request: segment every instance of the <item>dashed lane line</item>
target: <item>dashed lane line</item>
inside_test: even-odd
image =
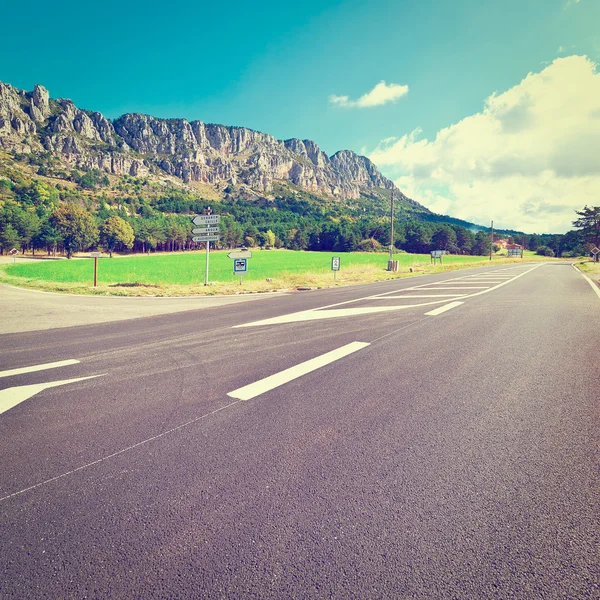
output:
[[[462,302],[456,301],[435,309],[426,313],[425,314],[425,315],[432,316],[436,316],[463,304],[465,302]]]
[[[246,401],[271,390],[347,356],[370,345],[369,343],[361,342],[353,342],[334,350],[294,366],[228,393],[227,395],[235,399]]]

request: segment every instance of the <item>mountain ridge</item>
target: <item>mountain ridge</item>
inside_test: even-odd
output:
[[[391,181],[382,175],[372,161],[349,150],[341,150],[328,157],[314,141],[295,138],[279,140],[269,134],[238,126],[227,126],[183,119],[163,119],[139,113],[128,113],[111,120],[99,112],[78,108],[70,99],[53,99],[46,88],[37,84],[31,93],[0,82],[0,149],[15,153],[48,153],[64,165],[85,170],[95,169],[118,176],[122,175],[176,178],[185,186],[194,183],[207,184],[218,190],[233,185],[242,196],[269,196],[278,185],[294,186],[308,192],[331,199],[356,199],[363,195],[383,199],[393,190],[397,201],[420,212],[431,213],[428,209],[405,196]]]

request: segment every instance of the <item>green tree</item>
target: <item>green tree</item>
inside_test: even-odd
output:
[[[597,247],[600,246],[600,206],[592,207],[591,208],[586,205],[581,211],[575,211],[579,218],[574,221],[573,222],[574,227],[580,230],[586,241]]]
[[[475,236],[475,238],[471,252],[474,255],[480,255],[482,256],[489,255],[491,246],[490,235],[483,231],[478,231]]]
[[[16,229],[10,224],[6,224],[0,228],[0,248],[2,252],[6,251],[10,251],[14,247],[20,246],[21,239]]]
[[[457,237],[455,231],[450,226],[444,225],[440,225],[433,235],[431,241],[432,248],[436,250],[445,250],[449,252],[456,252],[458,248],[457,245]]]
[[[76,205],[65,203],[56,207],[51,216],[50,222],[53,227],[60,232],[63,240],[63,245],[68,259],[72,258],[73,252],[80,250],[84,250],[92,246],[98,242],[99,234],[97,225],[94,219],[88,212]]]
[[[115,249],[121,247],[129,249],[133,248],[134,238],[134,231],[130,224],[123,219],[117,216],[111,216],[102,223],[100,230],[100,238],[102,242],[108,250],[111,258]]]

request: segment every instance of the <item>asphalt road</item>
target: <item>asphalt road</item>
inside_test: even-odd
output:
[[[0,335],[0,540],[0,598],[600,598],[600,430],[599,293],[570,265],[516,264],[360,286],[278,296],[254,302],[104,324]],[[64,364],[25,373],[19,369],[60,361]]]

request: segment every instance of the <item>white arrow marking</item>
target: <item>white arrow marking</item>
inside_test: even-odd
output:
[[[104,374],[71,379],[23,386],[13,387],[0,391],[0,414],[4,413],[22,402],[30,398],[40,392],[46,389],[93,378],[103,376]]]
[[[10,376],[26,373],[55,368],[66,366],[74,364],[77,364],[81,361],[73,359],[55,362],[36,365],[4,371],[0,371],[0,378]]]

